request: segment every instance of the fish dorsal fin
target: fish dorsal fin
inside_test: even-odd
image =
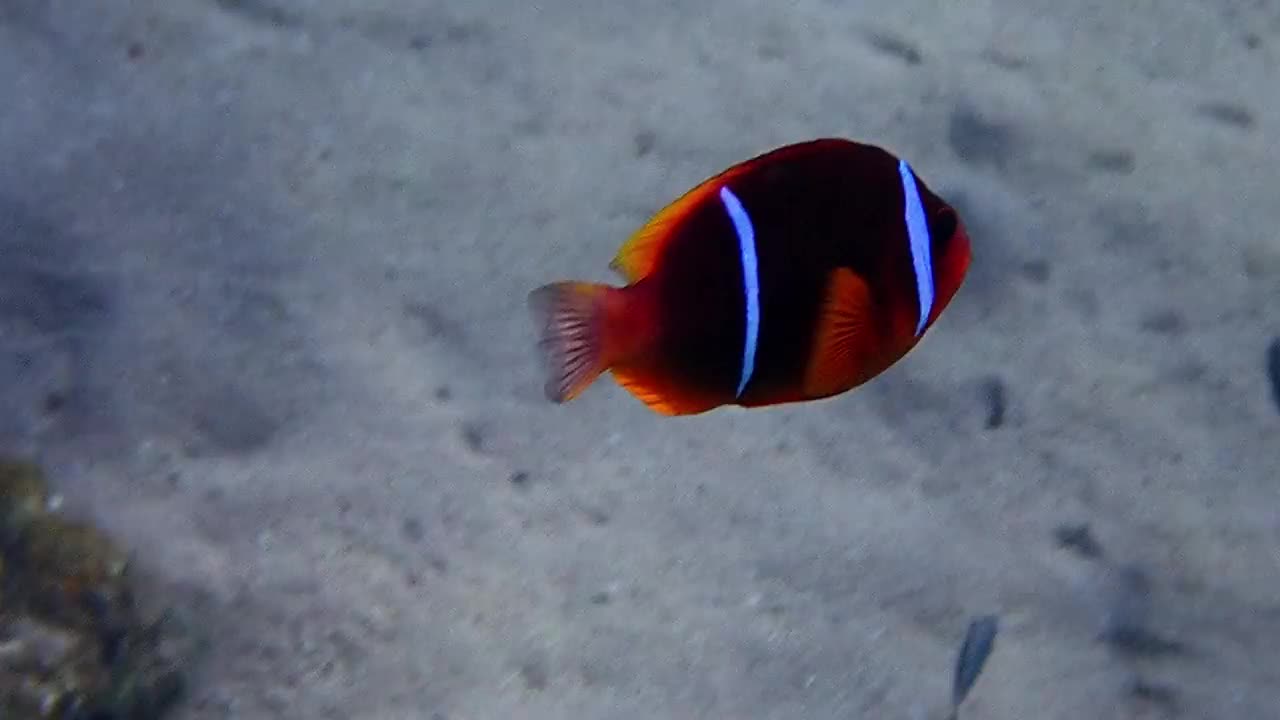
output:
[[[610,268],[621,274],[627,282],[632,283],[649,275],[655,267],[659,256],[676,225],[698,206],[709,199],[715,199],[721,187],[756,168],[777,151],[774,151],[734,165],[698,184],[658,212],[623,244],[610,264]]]
[[[805,393],[814,398],[831,396],[848,390],[862,383],[875,373],[868,365],[868,351],[875,349],[868,344],[874,342],[872,330],[872,300],[869,285],[850,268],[839,268],[830,274],[820,309],[808,366],[805,373],[804,384]]]
[[[653,271],[663,247],[670,238],[675,225],[711,194],[721,176],[717,176],[707,180],[690,190],[658,212],[629,238],[619,249],[610,266],[629,283],[633,283],[647,276]]]
[[[708,178],[662,209],[624,243],[610,264],[611,268],[620,274],[630,283],[647,276],[653,271],[664,245],[670,238],[673,227],[699,205],[710,198],[715,198],[721,188],[735,180],[780,160],[855,145],[850,141],[834,138],[824,138],[777,148],[731,166],[718,174]]]

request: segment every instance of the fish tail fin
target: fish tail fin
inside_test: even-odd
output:
[[[609,327],[606,316],[608,299],[619,290],[603,284],[565,281],[547,284],[529,292],[528,303],[538,335],[538,343],[547,371],[545,394],[553,403],[564,403],[575,398],[611,366]]]

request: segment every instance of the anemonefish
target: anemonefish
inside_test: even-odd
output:
[[[701,183],[656,214],[621,247],[610,266],[626,280],[625,288],[586,282],[556,282],[534,289],[528,297],[547,369],[546,396],[557,403],[573,399],[607,369],[623,388],[663,415],[690,415],[727,405],[755,407],[826,398],[857,387],[890,367],[917,344],[961,286],[970,262],[970,240],[956,211],[932,192],[906,162],[878,147],[842,139],[820,139],[784,146],[733,166]]]

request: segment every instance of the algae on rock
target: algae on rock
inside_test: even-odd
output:
[[[135,603],[127,555],[99,529],[52,512],[46,478],[40,467],[25,460],[0,457],[0,718],[79,720],[149,720],[161,717],[180,696],[184,685],[183,654],[165,642],[171,635],[167,615],[146,621]]]

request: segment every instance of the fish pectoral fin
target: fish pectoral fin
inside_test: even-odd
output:
[[[689,415],[703,413],[721,404],[708,399],[691,397],[663,386],[662,382],[648,373],[634,368],[614,367],[612,373],[617,383],[656,413],[667,416]]]
[[[556,282],[535,289],[528,295],[528,305],[539,335],[538,341],[547,369],[545,392],[548,399],[557,403],[568,402],[586,389],[608,366],[604,343],[603,298],[610,289],[607,285],[578,282]]]
[[[831,396],[848,390],[864,382],[869,376],[864,368],[867,358],[867,344],[870,340],[872,304],[870,289],[864,280],[849,268],[840,268],[831,273],[820,309],[808,367],[805,374],[804,387],[806,394],[814,398]]]

